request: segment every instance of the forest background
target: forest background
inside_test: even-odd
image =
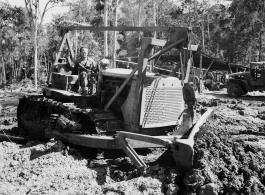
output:
[[[115,26],[115,12],[117,7],[117,26],[173,26],[198,27],[193,40],[194,44],[199,44],[204,52],[214,57],[224,61],[242,64],[246,64],[251,61],[261,61],[265,59],[264,50],[265,3],[264,0],[233,0],[227,1],[198,0],[108,0],[108,15],[107,26]],[[83,23],[93,26],[104,26],[104,6],[107,0],[77,0],[73,1],[65,0],[48,0],[43,10],[39,10],[39,0],[24,0],[26,7],[17,7],[0,1],[0,87],[2,88],[7,84],[29,78],[33,80],[34,74],[34,63],[36,63],[38,74],[38,79],[39,84],[45,83],[48,71],[55,59],[55,53],[58,48],[61,38],[60,36],[59,23],[66,20],[74,22]],[[104,32],[78,31],[73,31],[70,35],[73,45],[75,56],[78,56],[79,46],[85,44],[89,46],[90,55],[97,61],[105,57],[112,58],[112,54],[115,53],[116,57],[135,56],[139,56],[141,38],[144,36],[152,36],[160,39],[164,39],[166,35],[162,33],[153,34],[155,33],[135,32],[118,32],[116,42],[116,52],[113,51],[114,37],[114,32],[108,32],[108,56],[104,56]],[[69,11],[65,13],[53,15],[52,21],[44,24],[43,19],[48,10],[54,6],[63,7],[68,7]]]

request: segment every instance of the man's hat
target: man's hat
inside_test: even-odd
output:
[[[84,48],[88,49],[88,45],[81,45],[80,47],[80,51],[83,47]]]

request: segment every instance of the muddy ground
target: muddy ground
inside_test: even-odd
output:
[[[164,149],[154,149],[140,153],[142,158],[148,166],[146,172],[139,174],[128,158],[122,155],[107,159],[100,158],[96,159],[90,159],[84,148],[80,148],[54,140],[46,142],[38,142],[34,141],[20,142],[0,141],[0,194],[66,194],[70,195],[81,194],[136,195],[144,194],[167,195],[180,194],[199,195],[230,194],[265,194],[265,94],[253,94],[238,99],[228,98],[226,94],[221,92],[201,96],[198,100],[197,107],[197,112],[202,113],[209,107],[214,108],[215,112],[212,118],[201,130],[196,138],[194,167],[187,171],[180,170],[175,166],[171,151]],[[17,136],[24,136],[24,130],[17,127],[16,112],[17,100],[22,94],[8,92],[0,93],[0,105],[2,105],[1,121],[1,134],[5,133]]]

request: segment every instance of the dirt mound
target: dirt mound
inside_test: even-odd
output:
[[[186,193],[209,194],[265,194],[265,167],[264,163],[265,141],[265,133],[264,120],[260,119],[260,114],[264,112],[265,108],[260,106],[260,103],[256,103],[245,101],[239,101],[235,100],[225,101],[225,105],[220,99],[221,104],[216,108],[213,120],[204,125],[196,141],[195,148],[196,154],[195,167],[185,174],[184,183],[186,187]]]
[[[95,170],[89,169],[87,167],[88,161],[75,155],[64,155],[66,146],[58,141],[56,142],[49,142],[45,144],[41,144],[34,142],[28,142],[26,146],[21,147],[16,144],[5,142],[1,143],[2,156],[3,164],[2,171],[0,176],[1,194],[46,194],[53,194],[56,192],[60,194],[64,192],[78,194],[80,191],[88,193],[100,192],[100,188],[96,181],[97,181],[97,175]]]

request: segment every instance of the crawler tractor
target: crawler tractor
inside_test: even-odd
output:
[[[193,163],[193,152],[194,136],[205,121],[211,114],[212,110],[206,111],[198,121],[194,109],[196,100],[193,88],[189,84],[189,73],[192,65],[191,50],[189,46],[189,29],[180,27],[171,28],[166,27],[93,27],[82,25],[66,25],[61,26],[63,37],[56,56],[56,61],[51,69],[47,87],[43,87],[43,95],[21,98],[18,107],[18,125],[26,129],[30,136],[37,139],[44,138],[53,138],[74,144],[100,149],[122,149],[130,158],[138,169],[147,166],[133,149],[137,148],[171,147],[177,166],[189,169]],[[70,47],[69,30],[116,31],[163,31],[169,34],[169,41],[160,40],[148,37],[142,39],[141,51],[138,63],[133,69],[127,69],[113,68],[102,66],[96,77],[96,82],[89,84],[91,90],[89,95],[79,94],[79,77],[75,70],[68,67],[66,62],[60,59],[65,41]],[[188,72],[182,81],[174,77],[159,75],[147,72],[148,61],[156,58],[173,48],[181,49],[190,57],[183,61],[183,72]],[[153,55],[149,54],[154,46],[159,46],[163,48]],[[72,59],[74,52],[69,48]]]

